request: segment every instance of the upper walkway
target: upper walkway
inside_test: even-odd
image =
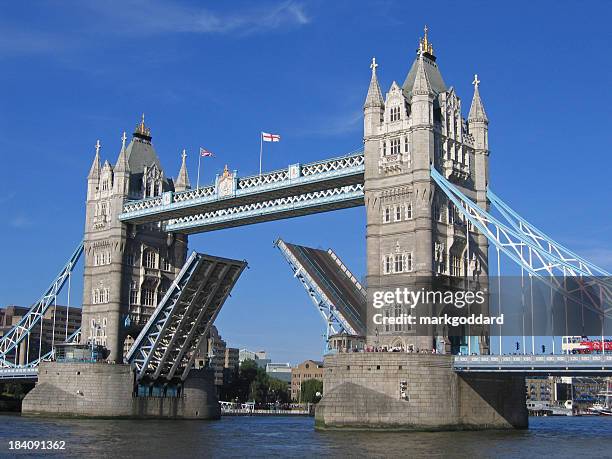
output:
[[[306,164],[294,164],[280,170],[243,178],[227,170],[216,178],[215,184],[179,192],[166,192],[159,196],[125,203],[119,219],[127,223],[140,224],[152,222],[168,221],[166,230],[172,232],[191,233],[209,231],[225,228],[363,205],[364,201],[363,187],[364,179],[364,155],[361,150],[344,156]]]

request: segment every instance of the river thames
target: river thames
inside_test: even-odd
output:
[[[533,457],[551,456],[558,457],[612,457],[612,417],[556,417],[530,418],[530,430],[520,431],[443,432],[421,433],[323,432],[313,431],[314,418],[270,417],[225,417],[220,421],[167,421],[69,420],[24,418],[17,415],[1,415],[0,420],[0,457],[38,457],[42,455],[59,457],[128,458],[267,457]],[[17,440],[66,441],[64,451],[9,451],[9,442]]]

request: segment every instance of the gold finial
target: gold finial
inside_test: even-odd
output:
[[[228,169],[228,165],[226,164],[224,168],[223,175],[223,177],[227,177],[230,176],[230,173]]]
[[[428,29],[427,25],[425,25],[424,30],[424,36],[419,42],[419,52],[422,53],[426,53],[430,55],[430,56],[434,56],[434,52],[432,43],[429,41],[428,34]]]
[[[150,137],[151,135],[150,129],[145,125],[145,115],[143,112],[142,116],[141,121],[136,127],[135,133],[143,136]]]

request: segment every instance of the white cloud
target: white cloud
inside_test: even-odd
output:
[[[28,218],[23,215],[18,215],[9,220],[9,225],[14,228],[19,229],[25,228],[29,226],[30,226],[31,222]]]
[[[185,6],[175,2],[161,1],[128,0],[120,2],[89,2],[86,6],[105,18],[104,34],[115,33],[124,35],[137,36],[176,33],[219,34],[235,34],[241,36],[287,27],[307,25],[310,20],[301,4],[294,1],[286,1],[276,4],[260,3],[255,7],[229,13],[218,13],[205,8]]]
[[[295,129],[294,134],[300,136],[312,135],[325,136],[332,136],[345,134],[358,131],[362,127],[363,119],[363,112],[359,109],[352,112],[348,112],[324,117],[313,121],[315,122],[307,125],[303,123],[300,128]]]
[[[165,0],[112,0],[108,1],[90,0],[81,0],[63,4],[73,18],[73,27],[67,29],[50,21],[47,30],[35,28],[30,24],[11,21],[5,17],[0,24],[0,57],[6,57],[35,54],[59,54],[72,49],[85,48],[102,40],[116,38],[145,38],[150,36],[182,33],[187,34],[224,34],[238,37],[307,25],[311,21],[302,4],[293,0],[271,3],[256,2],[256,6],[228,12],[220,12],[197,6],[189,6]],[[61,14],[61,5],[54,5],[54,14]]]

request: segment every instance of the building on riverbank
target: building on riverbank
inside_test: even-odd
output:
[[[20,355],[17,363],[24,364],[30,361],[34,360],[50,351],[53,344],[63,342],[68,337],[72,335],[81,325],[81,308],[63,306],[59,305],[55,306],[51,305],[47,310],[44,315],[42,323],[34,327],[31,332],[28,340],[24,340],[20,346]],[[2,336],[20,321],[26,315],[30,308],[14,305],[8,305],[0,309],[0,336]]]
[[[311,379],[315,379],[323,382],[323,361],[307,360],[294,367],[291,371],[291,399],[295,401],[300,401],[300,395],[302,382]]]

